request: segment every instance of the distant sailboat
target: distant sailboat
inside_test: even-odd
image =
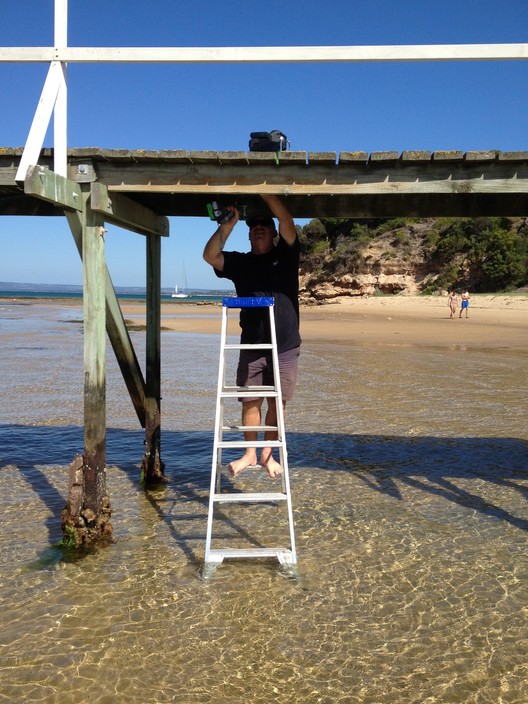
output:
[[[176,284],[174,291],[171,295],[172,298],[188,298],[189,294],[183,292],[179,292],[178,290],[178,286]],[[185,283],[184,289],[187,290],[187,282],[186,277],[185,268],[183,268],[183,277],[184,285]]]
[[[189,296],[190,295],[182,292],[178,292],[178,288],[176,284],[174,292],[171,295],[172,298],[188,298]]]

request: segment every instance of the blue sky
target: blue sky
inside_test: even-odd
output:
[[[524,61],[327,64],[110,65],[70,64],[68,72],[69,146],[138,149],[246,150],[250,131],[279,129],[288,135],[293,150],[317,151],[444,150],[528,150],[528,61]],[[524,0],[329,0],[325,2],[232,0],[181,0],[69,0],[69,46],[217,46],[360,45],[527,42],[528,38],[528,3]],[[83,280],[80,260],[64,218],[0,218],[0,281],[77,284]],[[222,288],[230,285],[217,279],[201,257],[203,246],[215,227],[204,213],[204,218],[171,218],[171,237],[162,241],[162,286],[170,287],[180,280],[184,262],[189,288]],[[0,118],[0,147],[24,146],[47,71],[45,64],[0,64],[0,80],[4,97]],[[1,46],[53,46],[54,0],[2,0]],[[144,286],[144,237],[110,226],[106,239],[108,264],[115,286]],[[230,239],[229,248],[247,250],[247,228],[241,222]],[[51,130],[44,145],[53,146]]]

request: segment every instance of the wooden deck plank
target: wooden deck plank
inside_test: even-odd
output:
[[[391,161],[395,161],[399,160],[400,156],[399,152],[395,151],[378,151],[376,152],[372,152],[370,156],[370,161],[372,162]]]
[[[433,160],[440,161],[445,161],[462,160],[464,157],[464,152],[457,150],[449,150],[445,151],[435,151],[433,154]]]
[[[430,161],[432,156],[432,152],[427,150],[411,150],[402,152],[401,158],[403,162],[410,161],[408,162],[423,161]]]
[[[367,163],[369,159],[369,156],[367,152],[363,151],[355,151],[353,152],[349,151],[339,152],[339,164],[345,164],[361,162]]]
[[[498,152],[494,151],[473,151],[465,153],[465,161],[495,161],[497,158]]]
[[[336,159],[337,157],[336,152],[308,152],[308,164],[329,164],[336,165]]]

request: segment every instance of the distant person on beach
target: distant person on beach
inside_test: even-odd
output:
[[[461,294],[461,307],[460,311],[459,318],[461,318],[464,311],[465,311],[465,317],[468,318],[468,312],[469,306],[470,296],[468,291],[467,291]]]
[[[450,319],[454,319],[458,306],[458,297],[455,291],[451,291],[449,295],[448,300],[448,306],[450,310]]]
[[[292,398],[296,382],[301,340],[299,330],[298,275],[300,246],[292,215],[277,195],[262,195],[261,197],[279,223],[278,234],[273,218],[268,214],[246,218],[249,229],[250,252],[223,251],[225,243],[241,216],[234,206],[227,208],[234,214],[231,219],[221,224],[206,244],[203,255],[204,260],[213,267],[217,276],[233,281],[238,297],[273,296],[283,408]],[[236,382],[238,386],[271,384],[273,371],[271,352],[264,350],[240,350]],[[268,311],[262,308],[240,310],[241,343],[256,344],[269,342]],[[244,398],[242,405],[242,425],[261,426],[262,398],[250,399]],[[246,448],[244,455],[228,465],[231,475],[236,476],[247,467],[257,465],[256,447]],[[261,449],[260,465],[266,469],[270,477],[274,478],[282,473],[282,467],[274,458],[270,446]],[[266,425],[277,427],[277,413],[275,399],[269,398],[265,421]],[[255,431],[245,431],[245,440],[256,441],[259,434]],[[265,431],[264,439],[271,440],[277,439],[277,431]]]

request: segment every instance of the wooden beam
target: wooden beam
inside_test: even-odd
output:
[[[497,43],[491,44],[404,45],[368,46],[299,46],[191,47],[0,47],[0,62],[46,62],[57,61],[71,63],[261,63],[287,63],[410,61],[417,62],[434,61],[513,60],[528,59],[528,43]]]
[[[326,195],[330,197],[337,195],[379,195],[401,193],[406,195],[435,194],[469,193],[482,194],[506,194],[511,193],[526,194],[528,190],[528,179],[503,179],[491,180],[465,179],[430,181],[401,181],[388,179],[374,183],[340,183],[336,180],[332,182],[297,184],[264,181],[260,183],[248,184],[239,183],[233,184],[173,184],[166,186],[139,185],[111,187],[111,191],[142,193],[202,194],[206,196],[225,195],[232,197],[265,193],[284,195],[309,196],[314,195]]]
[[[105,279],[106,327],[109,338],[124,380],[141,426],[145,428],[146,416],[146,405],[145,382],[121,310],[110,275],[106,268]],[[65,211],[66,216],[79,253],[82,259],[82,224],[78,213]]]
[[[129,198],[118,193],[110,194],[106,186],[97,182],[91,184],[91,206],[93,210],[103,215],[106,221],[143,235],[152,234],[163,236],[169,236],[169,221],[167,217],[159,216],[151,210]]]
[[[311,161],[275,163],[244,164],[218,161],[203,164],[184,162],[167,163],[163,160],[156,163],[150,161],[122,164],[117,161],[94,161],[98,181],[105,184],[112,193],[201,193],[205,194],[238,193],[281,192],[302,195],[312,193],[312,186],[330,195],[335,187],[347,192],[363,189],[375,195],[397,188],[410,193],[430,192],[449,193],[459,187],[476,192],[526,192],[528,185],[528,160],[500,159],[496,152],[469,152],[461,159],[426,158],[429,152],[417,152],[405,151],[401,157],[397,152],[375,152],[366,160],[344,160],[336,163],[332,153],[318,158],[311,154]]]
[[[33,165],[28,168],[26,177],[24,183],[24,192],[28,195],[35,196],[45,201],[52,203],[57,207],[72,210],[82,211],[83,207],[81,190],[79,184],[72,181],[51,171],[45,167],[37,165]]]
[[[164,481],[164,466],[160,456],[161,424],[161,337],[160,333],[161,317],[161,239],[157,236],[149,234],[146,241],[146,298],[147,320],[146,347],[146,415],[145,438],[145,452],[142,464],[142,477],[145,485],[153,485]]]
[[[146,398],[145,383],[137,357],[111,280],[110,274],[107,269],[106,276],[106,310],[107,314],[106,329],[117,361],[141,426],[145,428],[146,420]]]
[[[87,204],[83,218],[83,296],[84,336],[84,509],[93,512],[93,523],[99,514],[106,491],[106,347],[105,324],[105,272],[104,239],[101,232],[103,221],[100,215],[93,213]],[[84,202],[89,200],[87,193]]]

